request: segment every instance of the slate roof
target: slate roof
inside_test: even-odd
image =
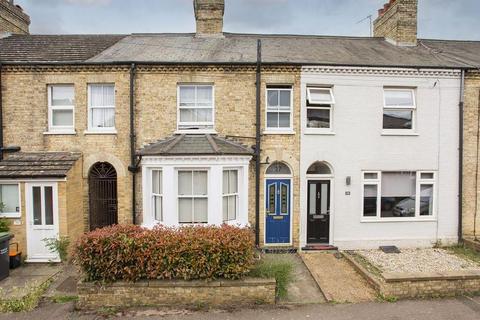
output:
[[[257,54],[257,39],[262,39],[262,61],[267,64],[325,65],[352,66],[450,68],[480,68],[480,41],[456,41],[419,39],[418,46],[408,47],[396,46],[383,38],[375,37],[348,37],[301,35],[276,35],[224,33],[224,37],[196,37],[194,33],[171,33],[165,34],[99,35],[13,35],[0,40],[0,61],[7,63],[49,63],[75,62],[96,63],[193,63],[236,63],[255,64]]]
[[[418,45],[413,47],[400,47],[390,43],[383,38],[367,37],[345,37],[323,36],[240,34],[224,33],[224,37],[197,38],[192,32],[188,34],[135,34],[127,36],[89,61],[94,62],[128,61],[143,62],[188,63],[255,63],[257,54],[256,49],[257,39],[262,39],[262,61],[266,63],[344,65],[372,66],[431,67],[470,67],[474,65],[480,67],[480,41],[448,41],[420,40]]]
[[[228,139],[220,137],[216,135],[204,134],[178,134],[148,145],[137,152],[138,155],[145,156],[169,156],[192,155],[253,155],[253,150],[243,145]]]
[[[12,36],[0,39],[0,61],[7,62],[82,62],[93,57],[114,44],[124,37],[124,35],[10,35]]]
[[[76,161],[80,159],[81,155],[80,153],[63,152],[20,152],[16,153],[8,154],[4,160],[0,161],[0,178],[61,178],[65,177]]]

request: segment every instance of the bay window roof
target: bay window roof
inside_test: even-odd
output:
[[[220,137],[216,135],[208,134],[178,134],[172,136],[145,146],[145,147],[138,151],[137,154],[143,156],[169,156],[192,155],[253,155],[253,150],[250,148],[230,139]]]

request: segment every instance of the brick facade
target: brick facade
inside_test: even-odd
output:
[[[23,151],[80,151],[84,156],[70,172],[65,187],[59,187],[59,192],[67,197],[60,205],[67,215],[60,218],[60,230],[74,238],[89,227],[88,173],[92,165],[98,162],[109,162],[115,167],[118,177],[118,223],[132,223],[132,175],[127,169],[130,163],[129,126],[129,69],[125,67],[39,67],[3,67],[2,79],[5,145],[20,145]],[[135,88],[137,149],[148,143],[173,135],[176,130],[177,118],[177,83],[212,83],[215,88],[215,129],[219,135],[235,138],[247,146],[255,145],[255,68],[248,66],[239,67],[229,66],[138,66]],[[294,134],[263,135],[261,160],[284,161],[292,168],[293,203],[292,207],[293,245],[298,247],[299,221],[299,207],[300,90],[300,68],[286,68],[265,67],[262,71],[262,87],[261,132],[265,130],[265,98],[267,85],[291,85],[293,89],[293,112]],[[91,83],[115,83],[116,93],[116,134],[88,134],[87,129],[87,86]],[[73,84],[75,88],[75,135],[48,134],[48,112],[47,89],[48,84]],[[252,160],[250,167],[249,184],[249,218],[251,225],[255,225],[255,165]],[[264,216],[264,175],[267,165],[262,165],[260,199],[261,203],[260,238],[263,244]],[[141,223],[142,207],[141,173],[137,177],[137,223]]]
[[[479,146],[479,139],[480,129],[479,124],[480,96],[480,72],[476,71],[467,72],[465,83],[464,125],[464,161],[463,184],[463,233],[464,237],[470,238],[479,236],[480,218],[480,214],[478,214],[480,202],[479,195],[480,190],[479,179],[479,163],[480,159]]]
[[[15,5],[8,0],[0,0],[0,34],[6,32],[4,33],[23,34],[28,34],[29,32],[30,19],[28,15],[24,13],[20,7]]]
[[[391,0],[383,7],[385,8],[379,10],[379,17],[374,22],[374,37],[384,37],[394,42],[399,45],[417,45],[417,12],[418,0]]]

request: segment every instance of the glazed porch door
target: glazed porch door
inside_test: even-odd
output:
[[[27,262],[38,262],[59,261],[58,253],[52,253],[46,246],[45,239],[57,238],[59,231],[58,204],[57,183],[26,183],[26,208],[27,230]]]

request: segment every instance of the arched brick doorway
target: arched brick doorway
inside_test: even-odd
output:
[[[109,162],[97,162],[90,169],[88,178],[89,188],[89,210],[90,230],[93,230],[118,223],[117,179],[117,173],[114,167]]]

